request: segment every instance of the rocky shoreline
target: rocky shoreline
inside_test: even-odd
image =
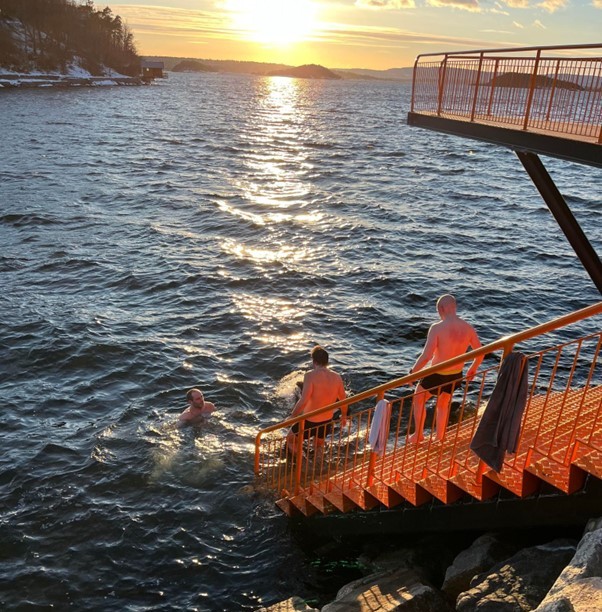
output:
[[[602,518],[589,520],[582,533],[570,529],[544,532],[533,530],[525,534],[509,533],[487,533],[477,536],[429,536],[399,545],[391,543],[388,547],[376,546],[374,542],[366,544],[356,560],[363,576],[339,588],[334,599],[318,607],[316,601],[293,597],[268,607],[260,608],[260,612],[374,612],[378,611],[431,612],[475,612],[479,611],[508,612],[595,612],[602,609]]]
[[[56,74],[49,75],[9,73],[0,73],[0,88],[6,88],[10,89],[19,88],[57,88],[107,86],[137,86],[147,84],[147,82],[138,77],[128,77],[123,75],[115,76],[72,76]]]

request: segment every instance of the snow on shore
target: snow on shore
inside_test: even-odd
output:
[[[39,87],[62,87],[95,86],[138,85],[144,83],[141,79],[120,74],[111,69],[107,68],[103,76],[94,76],[77,64],[71,64],[65,73],[33,71],[26,73],[19,73],[4,69],[0,67],[0,88]]]

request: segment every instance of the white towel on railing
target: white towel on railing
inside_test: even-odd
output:
[[[384,452],[389,431],[389,426],[391,411],[391,403],[383,399],[377,403],[375,408],[372,423],[370,429],[368,440],[373,452],[381,456]]]

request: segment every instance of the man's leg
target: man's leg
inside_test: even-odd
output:
[[[328,425],[324,424],[317,426],[314,430],[314,434],[313,438],[314,450],[316,457],[320,457],[323,455],[325,444],[325,439],[327,432]]]
[[[418,443],[424,439],[423,431],[425,422],[426,414],[425,406],[427,399],[432,395],[420,385],[418,385],[412,401],[412,406],[414,425],[414,433],[408,437],[408,443]]]
[[[444,438],[449,417],[452,395],[448,393],[441,392],[437,398],[436,411],[436,432],[435,439],[439,441]]]

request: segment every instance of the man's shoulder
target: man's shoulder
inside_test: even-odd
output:
[[[330,376],[333,379],[335,379],[342,382],[342,376],[337,372],[333,370],[329,370]]]
[[[475,331],[475,329],[473,325],[464,319],[460,319],[460,320],[465,327],[465,328],[470,330]]]

